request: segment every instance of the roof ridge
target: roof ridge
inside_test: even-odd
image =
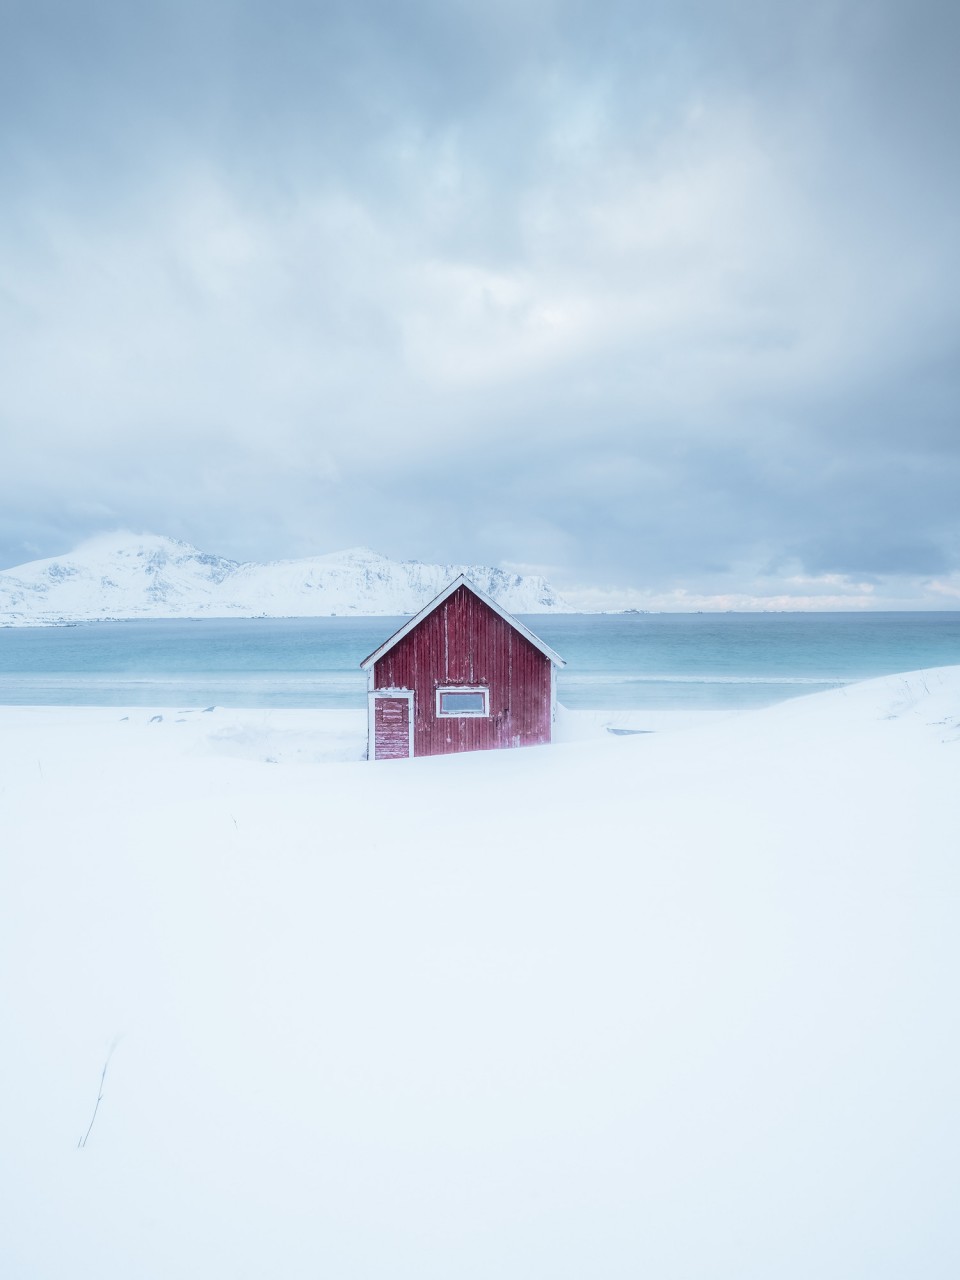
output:
[[[413,630],[462,586],[471,591],[480,601],[488,606],[558,667],[566,666],[565,661],[529,629],[471,581],[465,573],[461,573],[433,599],[425,605],[375,650],[360,663],[361,669],[368,669]]]

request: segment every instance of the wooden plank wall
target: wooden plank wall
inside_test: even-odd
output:
[[[461,587],[375,664],[374,687],[414,689],[414,755],[424,755],[537,744],[551,741],[551,664],[548,658],[468,589]],[[442,685],[486,685],[490,691],[490,718],[440,718],[436,716],[436,689]]]

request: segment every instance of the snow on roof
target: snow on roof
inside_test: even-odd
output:
[[[531,630],[501,607],[498,603],[472,583],[465,575],[461,574],[436,597],[413,616],[378,648],[360,663],[361,669],[367,670],[414,629],[457,590],[462,586],[466,588],[525,638],[558,667],[566,666],[565,660],[535,635]]]

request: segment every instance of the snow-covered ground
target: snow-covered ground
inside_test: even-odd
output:
[[[960,667],[880,679],[738,715],[567,714],[554,747],[380,764],[364,763],[361,713],[0,708],[0,960],[4,972],[0,1273],[20,1280],[311,1277],[390,1280],[637,1280],[955,1277],[960,1264],[956,1219],[960,1036],[955,988],[960,965]]]

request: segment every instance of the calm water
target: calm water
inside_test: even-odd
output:
[[[864,678],[923,667],[960,664],[960,611],[874,614],[765,614],[537,615],[523,620],[569,663],[559,677],[559,700],[572,708],[742,708],[759,706]],[[364,707],[366,681],[357,664],[406,620],[385,617],[263,620],[134,621],[49,628],[0,628],[0,705],[154,705],[272,707]]]

